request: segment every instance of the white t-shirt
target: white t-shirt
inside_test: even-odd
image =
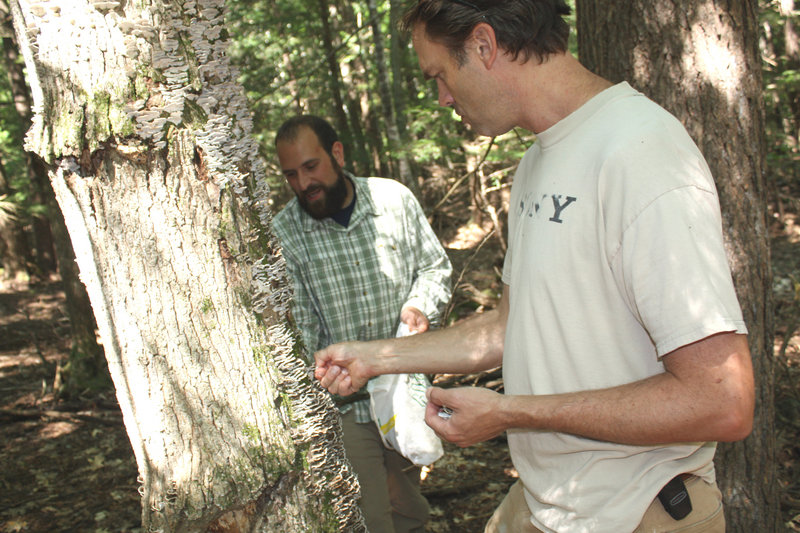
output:
[[[605,91],[542,134],[523,158],[513,183],[509,221],[509,247],[502,278],[510,287],[510,310],[503,363],[506,394],[553,394],[604,388],[637,381],[664,371],[660,357],[682,346],[723,331],[746,332],[722,242],[721,218],[715,185],[704,159],[679,122],[671,115],[623,82]],[[610,533],[632,531],[663,485],[679,473],[691,472],[713,481],[715,443],[690,443],[666,446],[630,446],[597,441],[560,433],[525,430],[508,431],[510,454],[523,482],[535,525],[544,531]]]

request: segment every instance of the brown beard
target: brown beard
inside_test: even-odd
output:
[[[336,161],[332,157],[333,168],[337,173],[338,177],[335,183],[329,186],[316,185],[306,190],[311,191],[319,189],[323,189],[323,196],[322,200],[314,203],[309,203],[305,196],[305,191],[297,195],[298,202],[301,208],[309,214],[313,219],[320,220],[332,216],[341,210],[344,206],[343,204],[347,196],[346,178],[343,171]]]

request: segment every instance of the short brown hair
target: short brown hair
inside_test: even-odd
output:
[[[465,58],[464,44],[477,23],[486,22],[493,27],[499,45],[513,56],[514,61],[521,56],[523,63],[533,56],[541,62],[551,54],[562,53],[567,50],[569,26],[563,17],[570,14],[571,10],[564,0],[418,0],[405,14],[400,24],[403,31],[409,32],[420,23],[424,24],[427,37],[446,46],[454,57],[462,63]]]
[[[333,158],[332,147],[339,139],[338,135],[329,122],[322,118],[314,115],[297,115],[285,121],[279,128],[275,137],[275,145],[282,141],[291,142],[296,140],[299,134],[300,129],[305,127],[311,129],[315,134],[321,147]]]

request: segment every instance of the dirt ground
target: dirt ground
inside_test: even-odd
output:
[[[136,481],[137,473],[130,445],[113,394],[83,402],[67,403],[54,401],[52,389],[56,366],[64,362],[70,348],[68,320],[64,313],[63,293],[57,282],[28,287],[8,287],[0,293],[0,478],[0,528],[1,532],[92,531],[134,531],[140,521],[140,507]]]
[[[136,467],[114,394],[68,402],[53,400],[53,382],[57,366],[63,363],[69,349],[69,328],[59,283],[55,282],[32,285],[0,285],[0,533],[23,532],[140,532],[140,509]],[[775,273],[776,383],[776,433],[779,445],[778,467],[782,492],[781,510],[787,531],[800,531],[800,330],[800,225],[794,210],[775,218],[772,260]],[[515,477],[504,439],[500,438],[463,450],[447,444],[445,456],[432,467],[423,481],[423,490],[433,509],[428,531],[434,533],[479,532]],[[451,242],[465,244],[462,250],[452,250],[455,265],[471,272],[462,281],[455,312],[460,316],[484,305],[491,305],[497,293],[498,252],[477,259],[469,250],[484,232],[478,227],[471,236],[468,224],[456,235],[451,235]],[[497,388],[502,386],[496,375],[482,376],[482,384]],[[453,380],[440,375],[439,381]]]

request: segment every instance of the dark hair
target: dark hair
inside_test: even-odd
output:
[[[400,23],[402,31],[409,32],[418,24],[424,24],[427,37],[446,46],[457,60],[463,63],[466,57],[464,46],[473,28],[482,21],[490,24],[494,30],[499,45],[511,54],[513,61],[521,56],[523,63],[533,56],[541,62],[552,54],[566,52],[570,27],[563,17],[570,14],[571,10],[564,0],[419,0],[404,15]]]
[[[287,120],[281,125],[276,134],[275,141],[275,146],[280,141],[292,141],[296,139],[301,128],[306,127],[310,128],[315,134],[322,148],[332,157],[332,150],[333,144],[339,140],[337,132],[334,129],[326,120],[320,117],[312,115],[298,115]]]

